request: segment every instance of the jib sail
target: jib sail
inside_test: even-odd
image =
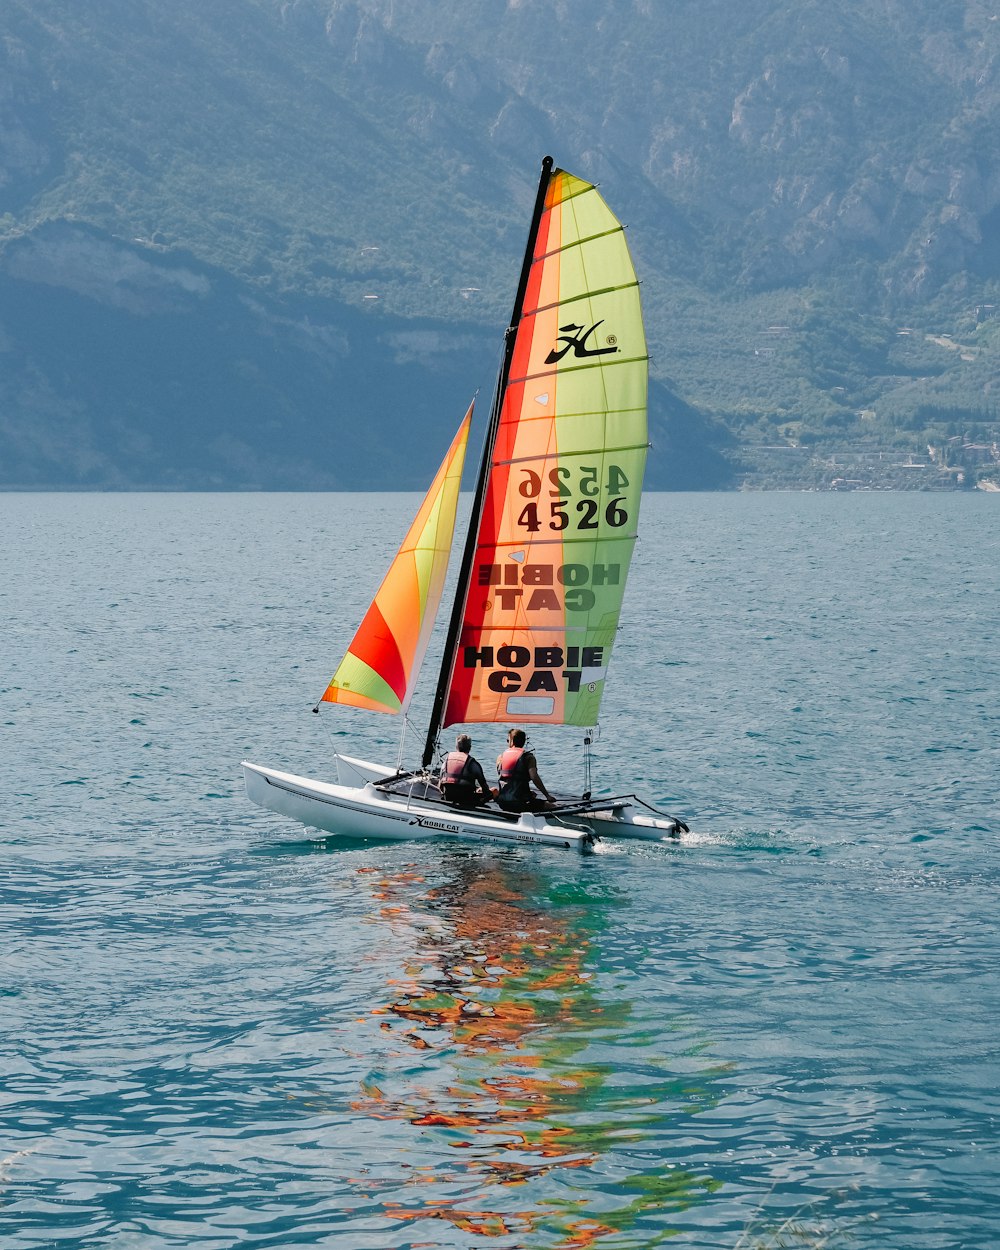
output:
[[[392,713],[406,710],[424,657],[443,590],[453,535],[460,483],[472,414],[471,405],[419,510],[347,652],[320,700]]]

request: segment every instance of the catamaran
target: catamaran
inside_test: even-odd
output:
[[[388,766],[337,753],[337,782],[312,779],[243,761],[247,797],[265,808],[332,835],[378,839],[445,837],[500,844],[541,843],[586,851],[606,836],[666,840],[687,831],[686,824],[632,794],[592,795],[587,754],[585,791],[543,810],[511,813],[490,805],[470,810],[445,801],[435,764],[443,727],[476,723],[596,725],[633,548],[647,451],[647,356],[638,285],[623,229],[594,186],[544,159],[529,234],[493,401],[422,758],[418,767]],[[350,646],[319,701],[396,714],[406,714],[442,598],[473,411],[471,405],[415,518]]]

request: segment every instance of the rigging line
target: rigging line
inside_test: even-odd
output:
[[[401,773],[404,754],[405,740],[407,729],[411,726],[407,712],[403,710],[399,744],[396,763],[396,769],[397,773]]]
[[[593,728],[585,730],[583,742],[584,748],[584,779],[583,792],[585,797],[589,799],[592,792],[592,772],[591,745],[593,741],[595,732]]]
[[[318,724],[327,739],[333,755],[335,759],[339,759],[341,753],[332,728],[332,722],[327,718],[321,717]],[[314,713],[319,714],[322,699],[310,710]],[[339,778],[339,764],[338,766],[338,780]]]

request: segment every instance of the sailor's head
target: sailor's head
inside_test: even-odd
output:
[[[456,741],[456,749],[461,752],[467,753],[471,750],[472,742],[471,738],[466,734],[458,734]]]
[[[518,748],[523,747],[526,742],[526,734],[522,729],[514,728],[508,731],[508,741],[511,746]]]

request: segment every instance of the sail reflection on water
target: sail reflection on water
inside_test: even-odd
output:
[[[388,925],[405,958],[402,975],[371,1014],[381,1036],[377,1068],[364,1083],[353,1110],[376,1120],[406,1122],[419,1133],[414,1141],[396,1138],[404,1152],[420,1157],[410,1174],[411,1201],[394,1196],[382,1206],[386,1218],[400,1225],[439,1219],[466,1233],[490,1237],[533,1234],[532,1246],[651,1245],[670,1232],[663,1221],[718,1187],[711,1177],[686,1172],[668,1143],[691,1114],[718,1101],[713,1088],[722,1070],[699,1061],[687,1035],[678,1035],[681,1054],[669,1055],[670,1027],[651,1027],[628,1000],[614,995],[600,969],[600,939],[622,899],[614,894],[594,897],[594,884],[551,880],[534,866],[455,851],[439,884],[407,871],[384,876],[376,870],[361,870],[379,910],[372,923]]]

